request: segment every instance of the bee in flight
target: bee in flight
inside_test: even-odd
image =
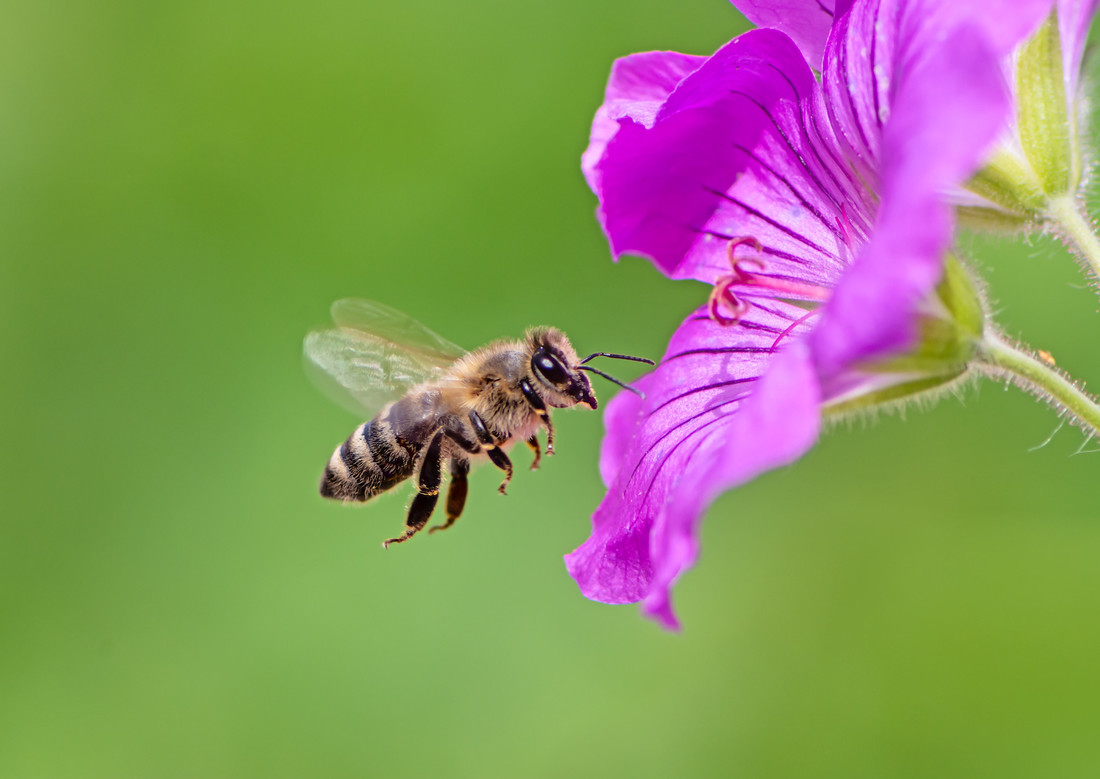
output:
[[[467,497],[467,477],[472,459],[484,456],[505,474],[498,491],[504,494],[514,469],[505,447],[521,439],[534,451],[533,470],[542,458],[537,430],[546,427],[548,456],[554,452],[550,409],[584,405],[596,410],[597,401],[585,372],[595,373],[632,392],[637,390],[586,364],[596,356],[654,363],[644,358],[598,352],[580,359],[564,333],[548,326],[529,329],[522,340],[502,340],[468,353],[402,313],[374,301],[347,298],[332,304],[334,327],[309,332],[303,344],[307,366],[326,390],[355,410],[375,415],[360,426],[333,452],[320,481],[321,496],[346,502],[364,502],[414,476],[416,488],[402,535],[384,541],[383,546],[408,540],[425,526],[437,503],[445,462],[451,478],[447,496],[445,522],[432,527],[429,532],[448,528],[460,517]]]

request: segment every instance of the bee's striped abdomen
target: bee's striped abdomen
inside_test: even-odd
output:
[[[414,471],[415,459],[406,448],[397,443],[388,420],[388,408],[377,417],[361,425],[334,451],[320,481],[320,493],[323,497],[349,501],[365,501],[407,479]]]

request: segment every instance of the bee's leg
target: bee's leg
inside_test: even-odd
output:
[[[530,466],[531,470],[536,470],[539,466],[541,455],[541,451],[538,439],[537,434],[533,434],[526,442],[529,447],[533,450],[534,456],[533,462]]]
[[[384,548],[393,543],[405,542],[423,528],[433,511],[437,501],[441,480],[443,431],[439,431],[432,437],[420,466],[417,476],[417,493],[414,497],[407,516],[406,527],[402,535],[382,542]]]
[[[469,418],[482,449],[489,457],[493,464],[505,472],[505,477],[499,488],[500,494],[506,494],[506,487],[513,475],[513,466],[507,454],[496,444],[480,416],[476,411],[469,412]]]
[[[548,410],[542,398],[537,393],[527,379],[523,379],[520,383],[521,389],[527,401],[539,416],[541,421],[545,426],[547,430],[547,441],[546,454],[551,456],[554,452],[554,431]]]
[[[467,476],[470,468],[469,461],[464,458],[460,459],[456,457],[451,459],[451,479],[448,491],[446,507],[447,519],[445,523],[428,528],[430,533],[449,528],[461,515],[466,501],[468,488]]]

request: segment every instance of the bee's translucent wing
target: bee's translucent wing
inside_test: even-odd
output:
[[[333,304],[331,312],[335,327],[313,330],[304,340],[304,356],[308,373],[323,391],[353,413],[372,416],[384,405],[402,395],[412,386],[439,377],[444,370],[466,352],[401,312],[377,302],[361,299],[342,299]]]

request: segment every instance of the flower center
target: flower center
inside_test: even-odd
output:
[[[759,256],[763,248],[758,239],[751,237],[739,237],[731,240],[727,249],[731,272],[722,276],[717,280],[708,300],[708,311],[711,318],[721,325],[733,325],[738,323],[751,308],[751,304],[742,296],[755,295],[773,298],[825,302],[832,291],[828,288],[800,280],[766,274],[767,264],[758,256],[738,259],[735,252],[739,246],[748,246]],[[794,323],[799,324],[814,313],[815,309]],[[734,291],[734,287],[740,288],[741,295]]]

